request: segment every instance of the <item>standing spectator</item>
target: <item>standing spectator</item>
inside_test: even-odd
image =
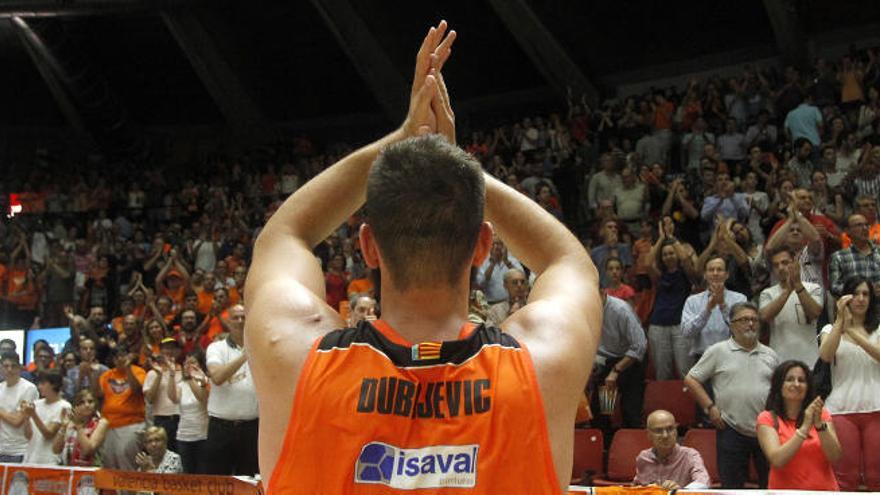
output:
[[[880,223],[877,216],[877,199],[873,197],[862,196],[855,199],[855,210],[853,213],[863,216],[868,226],[868,238],[875,244],[880,245]],[[845,232],[841,234],[841,248],[849,248],[852,242],[848,234]]]
[[[821,143],[821,134],[823,126],[823,119],[821,113],[818,108],[813,105],[813,100],[811,95],[807,95],[805,99],[794,109],[789,112],[785,117],[784,126],[785,132],[789,140],[794,141],[797,149],[799,138],[805,138],[814,146],[819,146]]]
[[[638,231],[641,219],[645,217],[649,207],[648,198],[648,190],[644,183],[640,182],[631,166],[627,166],[621,171],[620,175],[622,183],[621,187],[613,193],[613,198],[617,214],[620,221],[626,223],[627,227],[630,232],[634,232]]]
[[[801,268],[801,277],[803,281],[819,284],[825,286],[823,271],[824,255],[825,251],[823,242],[818,231],[811,222],[810,217],[806,217],[797,206],[800,202],[796,196],[792,196],[785,219],[778,222],[767,241],[764,252],[772,252],[781,246],[786,245],[795,252],[798,264]]]
[[[821,334],[820,356],[824,362],[831,363],[831,379],[833,388],[826,402],[843,450],[843,455],[835,466],[835,473],[841,489],[845,491],[855,491],[863,482],[869,491],[880,491],[880,451],[876,447],[880,442],[880,383],[880,331],[877,331],[880,318],[875,288],[872,283],[861,277],[852,277],[845,282],[841,297],[838,301],[836,320],[822,329]]]
[[[749,127],[746,132],[744,143],[749,147],[757,146],[771,148],[777,141],[777,130],[776,126],[770,123],[770,114],[766,109],[762,109],[758,114],[757,122]]]
[[[779,365],[773,373],[764,411],[757,418],[757,433],[760,446],[770,464],[768,489],[839,491],[831,464],[840,458],[841,446],[831,423],[831,415],[823,406],[822,398],[816,395],[810,370],[804,362],[789,360]]]
[[[504,286],[508,295],[508,299],[491,305],[487,313],[486,323],[491,326],[499,327],[505,319],[526,304],[529,291],[529,283],[523,271],[516,268],[511,268],[504,274]]]
[[[811,185],[813,172],[817,169],[811,158],[814,146],[807,138],[801,137],[794,140],[793,148],[794,154],[786,164],[786,168],[794,173],[797,187],[808,189]]]
[[[494,304],[507,300],[510,296],[504,286],[504,277],[507,271],[513,269],[517,269],[523,271],[520,263],[516,258],[509,254],[507,249],[503,242],[499,237],[494,237],[489,257],[482,263],[477,272],[477,279],[479,287],[482,289],[489,303]]]
[[[733,305],[730,312],[732,337],[711,346],[689,372],[684,382],[691,394],[716,427],[717,456],[719,472],[723,488],[742,489],[748,477],[749,460],[752,459],[758,473],[760,487],[767,487],[768,465],[756,438],[756,418],[763,409],[770,386],[770,378],[778,363],[778,358],[773,350],[757,341],[760,322],[757,307],[750,303],[744,302]],[[715,402],[708,394],[703,384],[710,383],[714,392]]]
[[[621,241],[620,234],[620,227],[617,221],[613,219],[609,219],[604,222],[600,230],[600,234],[603,240],[602,244],[592,249],[590,254],[597,267],[604,267],[606,260],[611,257],[619,259],[626,269],[632,266],[633,262],[630,245]],[[607,276],[603,271],[600,275],[600,283],[603,288],[607,286],[608,282]]]
[[[759,245],[763,245],[765,237],[761,225],[761,221],[768,211],[770,203],[770,199],[766,192],[758,190],[758,177],[757,173],[753,171],[749,171],[741,184],[746,203],[749,207],[749,212],[746,223],[752,238],[755,243]]]
[[[73,401],[73,410],[62,422],[59,430],[53,441],[53,452],[59,455],[62,465],[86,467],[96,466],[96,454],[102,446],[109,428],[109,421],[98,414],[98,402],[92,391],[88,389],[78,391]]]
[[[880,247],[869,238],[869,225],[865,217],[859,214],[849,216],[847,230],[852,244],[847,248],[836,251],[832,254],[829,268],[832,294],[839,298],[842,294],[844,283],[852,277],[857,276],[867,279],[876,287],[880,282]]]
[[[204,474],[208,472],[206,462],[208,455],[206,448],[209,420],[207,406],[209,392],[208,387],[208,379],[204,372],[205,364],[205,357],[201,349],[197,349],[188,355],[184,363],[181,380],[174,379],[175,387],[168,387],[168,396],[171,401],[179,405],[180,413],[180,419],[177,429],[177,452],[180,454],[184,472],[191,474]]]
[[[707,123],[701,116],[695,122],[690,132],[685,134],[682,140],[682,147],[687,152],[682,154],[686,159],[686,171],[696,171],[700,166],[704,154],[703,152],[706,144],[714,144],[716,140],[714,134],[707,131]]]
[[[843,186],[846,191],[856,197],[864,196],[875,198],[880,198],[880,146],[876,146],[871,148],[868,156],[863,158],[860,164],[849,173],[843,182]]]
[[[177,474],[183,472],[180,455],[168,449],[168,433],[160,426],[151,426],[144,431],[144,451],[136,454],[134,461],[137,465],[139,471],[146,472],[166,474]]]
[[[136,470],[134,459],[139,448],[137,435],[145,428],[145,405],[142,386],[145,378],[145,373],[143,369],[133,364],[137,354],[130,353],[128,348],[120,344],[111,350],[110,355],[115,367],[102,374],[95,388],[96,395],[103,400],[102,414],[109,422],[109,429],[101,450],[101,456],[104,466],[113,469]]]
[[[24,403],[21,410],[27,418],[25,432],[29,439],[23,462],[29,464],[43,464],[56,465],[60,464],[58,455],[53,452],[52,447],[54,439],[60,428],[61,424],[71,412],[71,405],[61,397],[62,381],[61,372],[54,370],[40,372],[37,381],[37,386],[42,398],[33,402]]]
[[[644,390],[644,373],[643,360],[647,345],[644,332],[638,319],[629,304],[617,298],[603,294],[604,306],[601,341],[591,377],[591,390],[597,390],[601,384],[610,390],[617,390],[620,397],[619,403],[623,416],[624,427],[637,428],[641,426],[643,394]],[[609,417],[603,415],[598,418],[599,425],[608,432],[610,426],[608,422]],[[595,392],[591,408],[595,411],[599,410],[599,394]]]
[[[610,153],[603,153],[599,159],[600,170],[589,179],[587,195],[589,209],[596,209],[600,200],[612,200],[615,192],[622,187],[622,181],[617,171],[613,155]]]
[[[778,283],[764,290],[760,295],[760,317],[770,328],[770,346],[782,360],[797,360],[812,363],[818,358],[818,347],[815,334],[816,327],[815,323],[823,308],[824,292],[820,285],[801,281],[801,270],[796,261],[794,252],[789,247],[782,247],[770,255],[770,261]]]
[[[606,259],[604,267],[605,276],[608,280],[608,285],[603,289],[604,293],[620,299],[628,303],[635,309],[634,301],[635,291],[630,285],[623,283],[622,279],[624,274],[624,269],[623,265],[619,259],[611,257]]]
[[[110,368],[97,361],[96,356],[96,346],[93,340],[87,338],[80,341],[79,347],[80,357],[80,361],[79,365],[72,368],[67,371],[67,386],[66,395],[72,398],[76,396],[80,390],[92,388],[97,383],[100,376]]]
[[[21,463],[27,450],[28,440],[25,435],[25,423],[28,419],[27,415],[19,409],[22,401],[29,403],[38,399],[38,392],[36,386],[28,381],[20,378],[22,369],[19,356],[14,352],[6,352],[0,356],[0,362],[4,370],[6,378],[0,386],[0,462],[7,463]]]
[[[208,400],[209,428],[206,448],[208,453],[208,474],[241,475],[250,476],[259,471],[257,460],[258,407],[253,381],[247,360],[247,353],[243,346],[245,311],[243,306],[237,305],[230,309],[230,333],[226,338],[211,344],[208,348],[206,361],[210,378],[213,385]]]
[[[178,404],[171,399],[169,389],[177,387],[181,376],[178,372],[180,368],[177,359],[180,352],[180,346],[178,341],[172,337],[168,337],[161,340],[160,347],[160,353],[151,360],[152,368],[147,372],[144,382],[144,396],[147,402],[152,406],[153,424],[162,427],[169,436],[168,441],[172,448],[176,450],[177,427],[180,418]]]
[[[728,340],[730,333],[730,323],[728,311],[735,305],[747,301],[743,294],[726,289],[724,285],[729,276],[726,260],[718,255],[707,260],[704,275],[707,286],[705,291],[689,296],[686,301],[682,315],[681,326],[683,336],[691,340],[690,354],[695,361],[699,360],[702,355],[711,345]]]
[[[745,136],[738,130],[736,118],[727,118],[725,125],[725,133],[718,137],[716,145],[721,159],[731,165],[742,162],[746,159],[746,145]]]
[[[327,303],[332,307],[338,311],[340,302],[347,299],[347,294],[346,290],[351,278],[349,273],[345,271],[345,256],[340,252],[332,255],[328,263],[325,275],[326,295]]]
[[[657,410],[650,413],[647,418],[647,435],[652,444],[652,448],[641,451],[636,458],[636,475],[633,481],[634,485],[655,485],[666,490],[710,488],[710,478],[700,453],[695,449],[678,445],[677,441],[678,425],[670,412],[663,410]]]
[[[669,380],[674,378],[674,373],[677,369],[679,378],[685,376],[691,365],[690,356],[691,340],[682,334],[681,321],[684,306],[691,292],[692,281],[697,276],[692,257],[686,250],[683,244],[673,237],[667,236],[662,222],[659,227],[660,235],[649,256],[649,272],[656,289],[656,296],[648,330],[649,347],[658,380]]]
[[[701,217],[703,221],[708,227],[709,232],[716,228],[716,223],[719,217],[725,219],[732,219],[744,222],[747,220],[750,210],[744,194],[735,192],[735,186],[727,173],[720,173],[716,175],[715,194],[706,197],[703,204],[701,212]]]
[[[46,296],[44,302],[43,317],[49,326],[61,325],[64,319],[64,307],[72,302],[74,297],[74,288],[75,266],[73,260],[60,242],[53,242],[51,256],[47,257],[45,268],[41,275],[44,280],[43,284],[46,288]]]

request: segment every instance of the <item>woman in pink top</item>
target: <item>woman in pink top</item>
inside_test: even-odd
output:
[[[841,457],[841,447],[832,424],[830,413],[824,408],[822,398],[816,396],[809,367],[801,361],[789,360],[779,365],[774,372],[764,411],[757,418],[757,432],[759,443],[770,464],[768,489],[827,490],[838,491],[839,487],[831,464]]]

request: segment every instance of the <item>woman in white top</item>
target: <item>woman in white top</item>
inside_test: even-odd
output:
[[[205,366],[205,357],[201,349],[197,348],[186,357],[182,373],[182,380],[177,383],[176,387],[168,387],[168,396],[171,401],[179,405],[180,418],[177,430],[177,448],[181,458],[184,472],[191,474],[203,474],[207,473],[205,449],[209,422],[207,408],[207,404],[209,392],[208,385],[208,379],[203,370]]]
[[[832,363],[832,381],[833,389],[826,402],[826,406],[830,412],[843,450],[842,457],[835,467],[835,472],[842,491],[856,491],[863,482],[870,491],[880,491],[880,424],[880,334],[877,330],[880,319],[880,310],[873,286],[866,278],[855,276],[846,280],[842,296],[837,304],[837,316],[833,325],[826,325],[821,332],[820,356],[823,361]]]

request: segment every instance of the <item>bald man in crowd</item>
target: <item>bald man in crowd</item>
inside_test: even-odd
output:
[[[668,490],[709,488],[710,484],[710,477],[699,452],[695,449],[677,445],[678,426],[672,413],[664,410],[656,410],[647,417],[647,434],[653,446],[640,452],[636,460],[636,476],[632,482],[636,485],[655,485]]]

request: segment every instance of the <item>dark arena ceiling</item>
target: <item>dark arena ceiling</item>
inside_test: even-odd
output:
[[[72,92],[67,85],[81,75],[113,101],[111,106],[139,128],[162,126],[212,126],[245,125],[254,121],[314,130],[333,122],[371,122],[386,125],[402,117],[401,101],[392,90],[382,97],[375,87],[395,88],[408,84],[415,51],[427,26],[444,17],[460,35],[445,73],[456,100],[469,116],[515,114],[518,103],[561,101],[560,89],[535,62],[526,41],[538,25],[565,55],[601,95],[613,94],[612,75],[626,74],[636,78],[646,68],[681,63],[712,54],[740,52],[764,56],[780,55],[779,28],[770,20],[772,10],[787,12],[807,41],[829,33],[858,29],[867,32],[880,21],[880,5],[874,0],[740,0],[723,2],[699,0],[605,2],[565,0],[427,0],[400,2],[373,0],[247,1],[153,0],[0,0],[0,128],[63,128],[71,126],[71,115],[58,100],[58,93]],[[86,110],[81,126],[89,127],[91,117]],[[54,93],[46,75],[57,82]],[[365,60],[364,50],[377,58]]]

